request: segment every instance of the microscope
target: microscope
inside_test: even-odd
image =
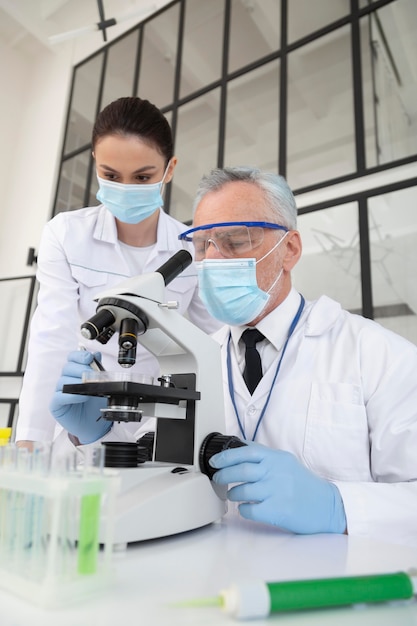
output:
[[[108,465],[120,467],[121,487],[116,504],[114,543],[123,544],[176,534],[201,527],[220,519],[226,513],[226,488],[212,483],[214,471],[208,463],[212,455],[226,448],[244,445],[238,438],[222,435],[225,427],[220,347],[213,339],[176,311],[177,302],[164,302],[164,287],[192,263],[189,251],[181,250],[154,272],[133,277],[97,296],[96,314],[81,325],[83,337],[105,343],[118,332],[118,361],[124,371],[135,363],[138,342],[156,356],[160,366],[160,377],[151,384],[126,380],[116,375],[114,380],[103,379],[64,386],[63,392],[107,397],[107,407],[102,410],[102,419],[119,422],[140,422],[143,416],[156,418],[155,432],[148,432],[135,444],[107,443],[106,454],[111,459]]]

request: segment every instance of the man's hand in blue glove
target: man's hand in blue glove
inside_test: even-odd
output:
[[[212,467],[218,469],[212,478],[215,483],[223,485],[239,483],[228,491],[228,500],[240,502],[239,509],[241,515],[245,518],[274,525],[299,534],[330,533],[344,533],[346,529],[346,520],[342,498],[336,486],[312,473],[289,452],[271,449],[257,443],[249,442],[247,446],[229,449],[214,455],[210,460]]]
[[[98,353],[94,355],[87,351],[74,351],[69,354],[67,362],[64,366],[50,406],[50,411],[59,424],[72,435],[78,438],[81,444],[91,443],[99,439],[111,429],[111,423],[101,418],[100,409],[107,405],[107,399],[102,397],[63,393],[62,389],[65,384],[80,384],[82,380],[82,373],[91,369],[90,365],[94,357],[101,357]]]

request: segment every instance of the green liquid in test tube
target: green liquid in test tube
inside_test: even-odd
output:
[[[100,499],[100,494],[88,494],[81,497],[80,517],[78,547],[78,572],[81,574],[92,574],[96,572],[99,546]]]

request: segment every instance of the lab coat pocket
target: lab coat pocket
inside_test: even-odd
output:
[[[366,409],[362,401],[362,394],[359,386],[345,383],[313,383],[312,387],[308,410],[304,444],[304,458],[307,465],[311,470],[328,479],[352,481],[365,480],[370,480],[370,445]]]

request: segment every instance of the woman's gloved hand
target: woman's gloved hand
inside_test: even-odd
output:
[[[214,482],[221,485],[232,483],[239,483],[228,491],[228,500],[240,502],[239,509],[241,515],[245,518],[274,525],[299,534],[330,533],[344,533],[346,529],[346,520],[343,502],[338,489],[335,485],[315,475],[297,460],[293,454],[285,451],[275,450],[249,441],[247,446],[228,449],[214,455],[210,460],[210,465],[218,470],[213,477]]]
[[[83,372],[91,369],[90,364],[94,358],[100,359],[101,355],[97,353],[94,355],[87,351],[74,351],[69,354],[67,362],[64,366],[50,405],[50,411],[59,424],[72,435],[78,438],[81,444],[91,443],[99,439],[111,429],[111,423],[101,418],[100,410],[107,405],[107,399],[102,397],[62,393],[63,386],[67,384],[81,384]]]

